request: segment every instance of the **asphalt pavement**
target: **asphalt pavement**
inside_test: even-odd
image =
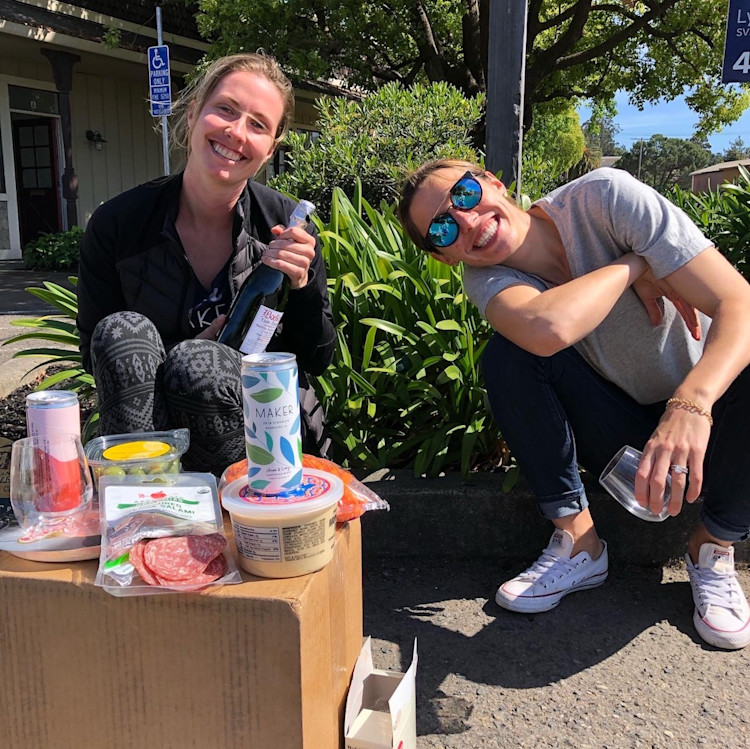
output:
[[[363,581],[365,635],[372,635],[375,666],[402,671],[408,667],[415,637],[418,646],[417,693],[418,749],[437,747],[471,749],[503,747],[730,747],[750,747],[750,649],[725,653],[703,643],[693,631],[690,591],[684,566],[678,559],[666,564],[634,564],[645,553],[628,553],[637,535],[618,535],[618,523],[605,524],[613,550],[608,581],[602,587],[566,597],[557,609],[541,615],[519,615],[499,609],[493,599],[496,586],[534,560],[533,544],[519,545],[522,538],[542,539],[549,532],[541,519],[527,513],[489,511],[486,496],[467,512],[467,490],[456,492],[453,505],[444,493],[440,501],[441,531],[430,525],[434,514],[429,492],[400,491],[396,488],[387,495],[393,511],[363,517],[364,569]],[[0,260],[0,342],[22,331],[10,322],[52,312],[51,308],[24,290],[48,280],[66,285],[67,274],[25,272],[18,263]],[[0,395],[6,395],[21,384],[34,361],[10,358],[29,344],[0,345]],[[659,535],[644,527],[639,549],[659,544]],[[470,536],[495,539],[478,554]],[[745,565],[739,572],[745,590],[750,592],[750,573]],[[506,526],[501,533],[487,534],[489,525]],[[449,543],[452,527],[457,543]]]
[[[55,313],[55,308],[27,291],[28,288],[43,288],[45,282],[51,282],[67,288],[74,288],[68,279],[73,274],[45,271],[25,271],[20,261],[0,261],[0,344],[13,337],[30,331],[12,324],[26,318]],[[32,381],[39,375],[39,370],[30,371],[44,359],[36,357],[13,358],[14,354],[21,352],[36,344],[22,342],[12,344],[0,345],[0,396],[4,397],[21,385]]]

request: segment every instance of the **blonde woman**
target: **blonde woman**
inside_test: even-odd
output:
[[[661,508],[667,476],[671,475],[670,515],[678,515],[683,503],[703,498],[701,521],[688,540],[686,560],[695,602],[694,624],[702,639],[729,650],[750,644],[750,610],[734,570],[733,543],[747,538],[750,531],[750,366],[750,287],[679,208],[623,171],[601,168],[550,193],[524,212],[509,198],[504,184],[476,164],[439,160],[422,166],[405,182],[399,207],[401,220],[413,241],[441,262],[463,265],[467,294],[496,331],[484,354],[483,373],[494,415],[537,499],[541,514],[556,526],[550,542],[536,563],[498,589],[496,603],[512,611],[539,612],[554,608],[567,593],[602,585],[608,574],[608,548],[597,534],[578,469],[579,464],[597,476],[618,449],[627,444],[643,451],[636,484],[636,499],[657,513]]]
[[[184,171],[131,189],[99,207],[89,222],[82,245],[78,289],[78,323],[84,367],[95,376],[100,408],[100,432],[104,434],[190,427],[191,446],[183,461],[185,468],[220,473],[228,464],[245,457],[240,376],[241,354],[215,341],[233,297],[244,279],[262,262],[285,273],[290,281],[289,299],[281,325],[267,349],[294,352],[300,371],[304,450],[315,453],[324,450],[321,410],[305,376],[321,374],[332,360],[335,339],[319,242],[314,229],[284,228],[295,203],[281,194],[251,180],[272,156],[289,127],[294,104],[291,84],[272,57],[255,54],[239,54],[217,60],[192,82],[174,107],[173,140],[187,152]]]

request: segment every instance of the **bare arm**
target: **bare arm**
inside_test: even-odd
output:
[[[750,363],[750,286],[715,248],[709,248],[667,277],[668,282],[687,303],[694,306],[712,319],[702,356],[674,393],[674,397],[695,403],[708,412],[741,371]],[[636,483],[636,496],[643,505],[652,500],[652,509],[659,505],[670,464],[687,466],[690,470],[688,491],[684,498],[691,503],[699,497],[703,480],[703,463],[710,434],[710,422],[701,413],[680,408],[668,408],[645,448]],[[674,516],[680,511],[686,481],[683,475],[673,473],[670,511]]]
[[[607,316],[623,293],[648,267],[645,260],[632,253],[627,253],[609,264],[558,286],[541,292],[531,286],[517,285],[504,289],[488,302],[485,313],[492,327],[505,337],[531,353],[543,356],[550,356],[572,345],[593,331]]]

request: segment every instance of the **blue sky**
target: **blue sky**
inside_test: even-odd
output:
[[[658,133],[667,137],[689,138],[692,134],[697,117],[687,106],[682,98],[667,102],[663,101],[654,106],[646,106],[642,112],[635,107],[628,104],[626,92],[618,92],[616,99],[618,114],[614,120],[621,130],[615,137],[617,143],[629,149],[634,142],[642,138],[647,140],[653,135]],[[723,152],[737,136],[742,138],[746,146],[750,146],[750,108],[744,112],[741,118],[720,132],[709,137],[709,141],[714,152],[718,153]],[[590,109],[585,107],[578,110],[582,124],[590,115]]]

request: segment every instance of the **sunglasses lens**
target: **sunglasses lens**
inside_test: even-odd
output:
[[[472,177],[464,177],[455,184],[451,191],[451,201],[456,208],[464,210],[469,210],[477,206],[481,199],[482,195],[481,186],[477,180]]]
[[[434,218],[430,226],[427,239],[434,247],[446,247],[452,244],[456,241],[458,234],[458,226],[453,218],[446,214]]]

